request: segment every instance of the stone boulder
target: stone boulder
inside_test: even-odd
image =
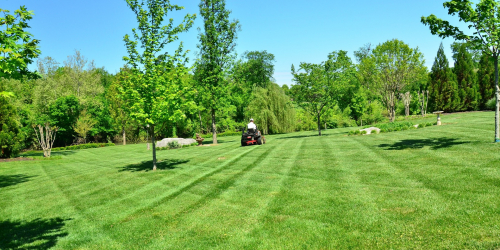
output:
[[[369,128],[368,128],[360,130],[361,131],[366,131],[366,134],[370,134],[374,131],[376,132],[374,133],[378,133],[376,134],[380,133],[380,129],[376,127],[371,127]]]
[[[180,144],[178,145],[189,145],[196,142],[197,141],[191,138],[165,138],[156,143],[156,147],[167,147],[169,142],[176,141]]]

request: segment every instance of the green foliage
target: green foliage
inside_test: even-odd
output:
[[[52,148],[52,151],[74,150],[84,149],[97,148],[111,146],[115,146],[115,144],[113,143],[86,143],[88,144],[83,144],[75,145],[71,146],[61,147]]]
[[[16,111],[13,105],[9,103],[9,99],[5,97],[0,97],[0,158],[9,158],[14,156],[20,151],[22,146],[22,142],[24,138],[22,134],[19,129],[20,125],[17,120],[17,116]]]
[[[226,9],[226,0],[201,0],[199,6],[200,10],[200,14],[203,19],[204,24],[202,32],[199,35],[200,44],[198,46],[200,56],[195,66],[195,73],[197,88],[202,94],[201,101],[210,111],[213,137],[213,143],[217,145],[216,126],[216,114],[219,109],[223,109],[229,105],[227,78],[225,78],[225,73],[228,69],[232,60],[231,54],[236,46],[235,40],[237,39],[237,30],[240,28],[238,20],[229,21],[230,11]]]
[[[88,133],[94,126],[97,122],[88,114],[86,110],[83,110],[80,114],[73,128],[76,134],[85,140],[83,141],[86,142],[86,138]]]
[[[28,11],[25,6],[21,6],[19,10],[14,11],[14,15],[10,15],[8,10],[0,9],[0,10],[4,15],[4,17],[0,17],[0,78],[15,79],[22,79],[23,77],[34,78],[38,77],[37,73],[33,73],[28,70],[28,65],[32,63],[34,59],[38,57],[41,52],[39,49],[39,40],[33,39],[31,34],[25,30],[29,28],[28,21],[32,19],[33,11]],[[7,92],[1,92],[4,97],[8,96]]]
[[[429,103],[431,110],[438,111],[443,111],[448,112],[457,110],[460,105],[460,98],[457,83],[454,75],[449,67],[449,63],[444,52],[443,44],[441,43],[434,62],[433,66],[429,75]]]
[[[170,150],[171,149],[181,148],[181,145],[176,141],[172,141],[168,143],[167,142],[167,146]]]
[[[313,116],[302,108],[297,106],[296,111],[296,122],[295,131],[308,131],[312,130],[317,129],[317,125],[314,120],[314,116]]]
[[[77,98],[71,95],[69,96],[61,97],[56,100],[56,102],[49,107],[48,116],[51,125],[58,127],[59,129],[54,145],[60,146],[64,145],[68,145],[72,143],[75,133],[73,127],[77,120],[80,114],[80,105]],[[47,118],[41,117],[37,124],[40,124],[45,122]]]
[[[368,105],[366,113],[362,116],[363,122],[363,124],[370,124],[381,123],[387,121],[387,119],[385,115],[384,114],[385,109],[381,103],[379,101],[375,100],[376,101],[373,101]]]
[[[496,104],[497,103],[496,98],[492,97],[494,98],[491,98],[486,102],[485,107],[490,110],[495,110]]]
[[[452,0],[443,3],[443,6],[448,9],[448,15],[454,15],[458,14],[460,20],[468,25],[469,29],[473,27],[474,31],[472,35],[468,35],[458,28],[432,14],[427,17],[422,17],[421,22],[425,25],[429,25],[430,30],[433,35],[437,35],[442,38],[451,37],[458,41],[467,41],[472,49],[479,50],[489,53],[494,60],[495,70],[495,76],[498,76],[498,58],[500,54],[500,35],[497,25],[500,21],[500,3],[492,0],[480,0],[477,4],[470,0]],[[498,83],[498,77],[495,77],[495,89],[497,102],[495,110],[495,142],[500,142],[500,123],[499,104],[498,100],[500,99]]]
[[[426,69],[424,65],[423,55],[417,48],[413,49],[403,42],[396,39],[392,39],[376,46],[372,53],[371,57],[375,64],[376,74],[375,78],[377,83],[376,90],[379,94],[382,102],[386,107],[389,113],[389,117],[391,121],[395,121],[397,99],[401,93],[408,91],[412,85],[416,85],[420,81],[426,78]]]
[[[241,136],[242,132],[234,131],[224,131],[226,132],[218,133],[217,135],[218,137],[233,136]],[[210,133],[206,134],[199,135],[203,138],[212,138],[213,135]]]
[[[481,97],[473,60],[472,55],[468,49],[469,44],[465,43],[455,43],[454,45],[456,50],[454,53],[455,62],[453,70],[457,78],[460,99],[461,101],[460,105],[459,110],[478,110],[481,101]]]
[[[494,61],[490,54],[483,52],[480,59],[479,64],[478,71],[477,73],[478,77],[479,91],[482,98],[480,107],[483,108],[490,107],[486,104],[490,102],[488,101],[495,97],[495,74]]]
[[[328,60],[319,64],[305,63],[301,62],[297,72],[292,64],[292,69],[293,81],[297,84],[293,86],[291,91],[295,102],[312,115],[316,117],[318,132],[321,136],[321,117],[328,108],[343,101],[346,94],[349,89],[355,74],[355,69],[346,51],[341,50],[332,52],[328,56]]]
[[[266,88],[257,87],[253,92],[253,97],[247,109],[247,117],[253,117],[258,127],[263,134],[271,134],[293,132],[295,125],[295,111],[289,97],[285,95],[283,90],[279,85],[272,83]]]
[[[182,88],[182,76],[188,72],[184,65],[187,60],[182,42],[174,53],[163,52],[166,45],[178,40],[178,34],[185,32],[191,27],[196,16],[187,14],[181,24],[173,26],[173,18],[169,19],[168,25],[163,25],[169,11],[184,9],[180,6],[173,5],[167,0],[146,0],[148,1],[127,0],[127,4],[135,14],[139,30],[133,29],[133,40],[128,34],[123,37],[129,56],[123,58],[131,68],[131,72],[124,82],[120,89],[131,117],[141,124],[150,124],[150,137],[155,138],[155,125],[168,121],[177,121],[185,117],[181,110],[183,106],[191,105],[191,102],[182,102],[179,92],[187,90]],[[153,140],[153,169],[156,170],[156,148]],[[138,51],[137,46],[140,42],[143,53]]]

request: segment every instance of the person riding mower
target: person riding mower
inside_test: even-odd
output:
[[[243,146],[254,145],[261,145],[262,143],[262,137],[261,133],[257,128],[257,127],[253,122],[253,117],[252,119],[251,117],[250,122],[247,126],[247,131],[246,133],[244,128],[242,131],[241,145]]]

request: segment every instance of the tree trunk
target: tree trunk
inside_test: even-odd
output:
[[[319,117],[317,117],[318,121],[317,120],[318,128],[319,136],[321,136],[321,123],[320,118],[320,114],[319,111],[317,116]]]
[[[154,172],[157,168],[156,163],[156,153],[155,138],[154,125],[152,125],[151,128],[151,137],[152,141],[153,155],[153,170]]]
[[[500,136],[499,117],[499,105],[500,97],[498,81],[498,55],[496,55],[494,56],[495,76],[495,81],[496,99],[495,118],[495,142],[500,142]]]
[[[126,145],[126,135],[125,128],[123,125],[122,129],[122,133],[123,145]]]
[[[202,134],[203,134],[202,123],[201,112],[199,109],[199,115],[200,129],[199,133]]]
[[[211,111],[212,123],[213,142],[213,144],[217,144],[216,127],[215,115],[215,111],[212,107]]]

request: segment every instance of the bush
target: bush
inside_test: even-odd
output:
[[[0,97],[0,158],[8,158],[13,157],[18,154],[22,146],[22,141],[24,141],[24,137],[19,128],[22,127],[21,126],[17,119],[17,114],[14,106],[9,103],[9,99],[5,97]],[[2,89],[0,87],[0,92]]]
[[[219,133],[218,132],[217,137],[232,136],[237,136],[235,135],[241,136],[242,132],[230,131],[225,131],[227,132]],[[205,134],[199,135],[203,138],[212,138],[212,133],[207,133],[209,134]],[[194,137],[193,139],[195,139]]]
[[[365,130],[363,130],[359,132],[361,133],[359,134],[363,135],[367,134],[367,131]]]
[[[88,144],[72,145],[74,146],[61,147],[53,148],[52,151],[73,150],[86,149],[92,148],[96,148],[110,146],[115,146],[115,144],[113,143],[86,143]]]
[[[168,149],[173,149],[180,148],[183,146],[179,144],[178,141],[172,141],[168,143],[167,144]]]
[[[486,108],[490,110],[495,110],[496,106],[496,99],[495,97],[490,99],[486,102]]]

